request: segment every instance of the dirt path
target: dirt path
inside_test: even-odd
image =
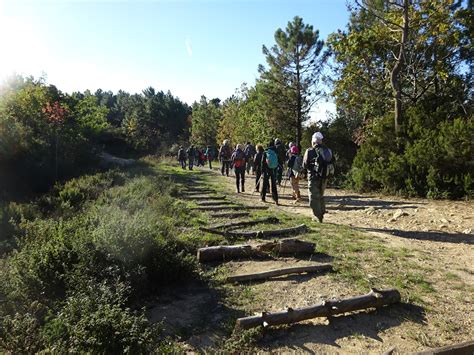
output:
[[[369,279],[376,279],[369,284],[386,287],[381,274],[390,270],[393,277],[397,277],[406,294],[426,287],[427,291],[422,293],[423,300],[413,301],[406,298],[401,306],[370,312],[361,312],[328,320],[320,319],[309,320],[287,327],[279,327],[264,332],[253,350],[282,352],[381,353],[395,347],[395,353],[413,352],[473,339],[474,291],[473,204],[469,202],[435,201],[356,194],[340,190],[327,189],[327,211],[324,227],[319,230],[331,239],[331,225],[336,234],[352,231],[350,235],[340,236],[338,240],[363,250],[350,255],[338,254],[339,259],[357,258],[363,274]],[[206,289],[200,290],[192,288],[187,292],[178,292],[181,299],[156,309],[160,315],[167,309],[175,328],[199,319],[192,337],[184,342],[184,350],[195,351],[230,350],[222,344],[228,343],[221,326],[230,314],[241,316],[266,311],[279,311],[288,307],[297,308],[316,304],[328,299],[359,295],[361,289],[339,275],[323,274],[316,277],[309,275],[292,276],[244,285],[218,286],[219,295]],[[257,193],[248,192],[236,194],[234,177],[223,177],[215,170],[201,169],[199,174],[214,191],[227,196],[225,200],[251,206],[270,206],[270,213],[284,212],[288,216],[287,224],[297,223],[292,216],[311,217],[304,183],[302,189],[304,201],[294,205],[288,187],[285,194],[280,193],[280,206],[275,206],[272,202],[262,203]],[[249,272],[258,272],[280,267],[303,265],[333,261],[332,255],[316,254],[309,259],[279,258],[272,260],[247,260],[229,261],[220,265],[203,266],[206,272],[228,275]],[[186,314],[197,314],[179,323],[178,310],[184,310],[187,306]],[[252,191],[254,180],[251,175],[247,180],[247,191]],[[230,351],[246,351],[236,343]],[[341,230],[340,224],[354,229]]]

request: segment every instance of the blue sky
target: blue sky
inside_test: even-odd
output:
[[[270,46],[274,43],[273,35],[277,28],[285,28],[288,21],[297,15],[320,31],[321,38],[325,39],[329,33],[346,26],[348,15],[345,0],[297,0],[287,1],[246,0],[117,1],[21,0],[0,0],[0,36],[2,50],[0,56],[0,80],[4,78],[13,71],[25,75],[41,76],[45,72],[48,82],[67,92],[102,89],[115,91],[122,89],[131,92],[139,92],[150,85],[164,92],[168,90],[190,104],[202,95],[224,99],[231,95],[244,81],[252,86],[258,74],[257,66],[265,61],[261,52],[262,44]]]

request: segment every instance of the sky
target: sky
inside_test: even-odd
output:
[[[346,0],[157,0],[126,1],[106,0],[0,0],[0,82],[14,72],[23,75],[46,76],[46,81],[67,92],[102,89],[116,92],[121,89],[135,94],[150,86],[158,90],[168,91],[190,104],[204,95],[208,98],[218,97],[223,100],[230,96],[244,83],[252,86],[258,76],[258,65],[266,63],[262,51],[262,44],[271,47],[274,43],[274,33],[279,28],[284,29],[294,16],[301,16],[304,22],[319,30],[321,39],[326,39],[329,34],[346,26],[348,19]],[[313,115],[324,115],[327,110],[335,111],[331,102],[321,102],[314,110]]]

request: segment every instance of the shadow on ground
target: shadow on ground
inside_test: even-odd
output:
[[[358,227],[357,229],[365,231],[384,233],[393,235],[399,237],[403,238],[420,240],[453,243],[457,243],[474,244],[474,234],[452,233],[447,233],[435,231],[406,231],[398,229],[369,228]]]
[[[264,336],[259,345],[266,350],[272,351],[286,347],[297,353],[301,352],[310,353],[315,353],[315,350],[310,348],[307,344],[323,344],[341,348],[337,341],[350,336],[361,337],[361,336],[381,342],[384,340],[378,335],[390,328],[396,327],[407,321],[411,321],[417,323],[426,323],[425,310],[421,307],[404,303],[396,305],[382,308],[377,310],[369,311],[363,311],[349,315],[333,317],[329,319],[329,324],[313,324],[309,323],[301,324],[295,324],[275,329],[270,328],[265,332]]]

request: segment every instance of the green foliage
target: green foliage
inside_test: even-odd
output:
[[[191,142],[195,144],[199,147],[209,146],[214,146],[217,144],[216,139],[219,122],[221,118],[221,113],[217,105],[211,101],[208,101],[205,96],[202,96],[199,103],[195,102],[192,107],[192,119],[191,138]]]
[[[141,312],[132,311],[131,307],[139,300],[153,292],[159,292],[163,285],[197,276],[198,267],[195,258],[195,245],[179,237],[179,227],[189,224],[184,204],[178,203],[171,195],[174,190],[173,184],[156,173],[151,166],[140,165],[125,172],[111,172],[84,176],[56,187],[51,196],[41,198],[33,208],[16,211],[13,205],[4,206],[1,210],[10,215],[23,215],[13,226],[19,241],[18,247],[1,261],[0,268],[0,295],[3,301],[0,305],[0,328],[9,335],[3,336],[3,350],[28,349],[32,352],[46,349],[53,351],[143,353],[151,351],[159,340],[157,329],[150,326]]]

